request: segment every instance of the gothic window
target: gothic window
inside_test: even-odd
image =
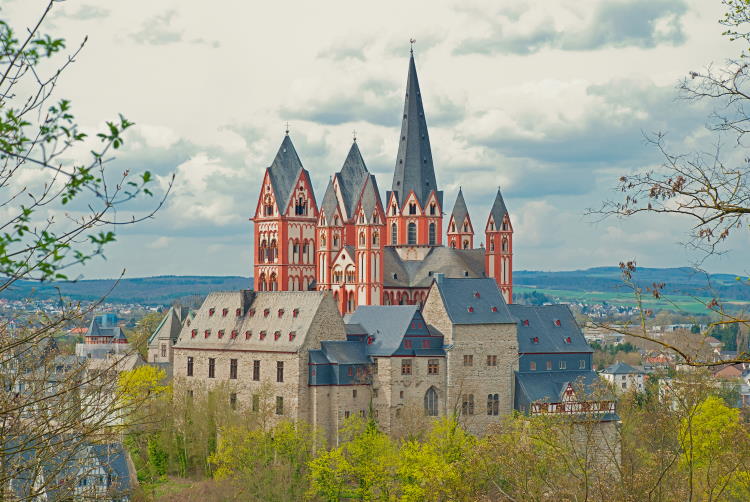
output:
[[[361,232],[359,238],[359,245],[362,247],[364,247],[366,242],[365,233],[363,232]]]
[[[436,245],[436,228],[435,223],[430,223],[429,226],[429,245]]]
[[[451,242],[451,248],[454,248],[455,250],[456,244],[454,240],[453,239]]]
[[[259,284],[257,285],[256,290],[261,291],[265,291],[266,289],[266,278],[264,273],[263,272],[260,276],[259,280]]]
[[[430,215],[434,216],[436,213],[436,207],[435,203],[432,203],[430,206]]]
[[[509,226],[507,222],[503,222],[502,226],[502,230],[504,231],[508,231],[509,230]]]
[[[264,203],[264,210],[263,214],[266,216],[272,216],[273,214],[273,205],[272,200],[270,196],[266,196]]]
[[[494,231],[495,230],[494,221],[490,221],[489,224],[489,229],[490,231]]]
[[[499,415],[499,394],[489,394],[487,398],[487,415],[491,416],[495,416]]]
[[[408,224],[408,244],[411,245],[416,245],[417,240],[416,233],[416,225],[413,221]]]
[[[451,225],[450,231],[455,233],[456,229],[455,224],[455,222],[452,222]]]
[[[494,252],[495,248],[495,246],[494,239],[490,238],[489,243],[489,247],[491,252]]]
[[[504,252],[508,252],[508,241],[507,239],[503,239],[502,244],[502,251]]]
[[[414,203],[410,203],[409,206],[409,214],[412,215],[416,215],[417,213],[416,204]]]
[[[435,387],[430,387],[425,394],[424,400],[425,414],[428,416],[438,416],[438,394]]]
[[[359,218],[359,222],[360,224],[364,224],[365,223],[365,219],[363,214],[360,214]]]
[[[323,248],[323,250],[326,246],[326,239],[325,235],[321,235],[321,248]]]
[[[379,224],[379,216],[376,214],[374,214],[373,217],[373,224]]]
[[[463,249],[469,249],[469,242],[468,240],[464,240],[463,243]]]
[[[352,290],[347,296],[348,300],[347,301],[347,311],[351,313],[352,311],[353,313],[355,308],[354,303],[354,293]]]
[[[260,244],[258,252],[259,262],[263,264],[266,260],[267,256],[267,244],[265,240],[262,240]]]
[[[270,261],[275,263],[277,261],[278,257],[278,248],[276,240],[275,239],[271,241],[271,243],[269,251],[269,257]]]
[[[463,227],[463,231],[464,233],[468,232],[468,224],[465,222],[464,221]]]
[[[391,245],[396,245],[397,243],[397,225],[398,224],[394,223],[391,226]]]
[[[278,291],[278,288],[277,277],[275,273],[271,273],[269,280],[269,285],[268,290],[273,291]]]
[[[392,215],[395,216],[397,215],[397,206],[394,204],[392,207]]]
[[[474,415],[474,398],[473,394],[464,394],[462,397],[462,415]]]
[[[372,242],[373,246],[378,246],[379,244],[379,236],[378,232],[374,232],[372,238]]]
[[[303,216],[307,215],[307,203],[303,197],[299,197],[299,198],[295,207],[295,215],[298,215]]]
[[[333,238],[333,244],[334,248],[338,248],[339,244],[339,238],[338,234],[335,234]]]

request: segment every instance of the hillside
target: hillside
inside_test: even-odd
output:
[[[87,280],[41,284],[23,281],[16,282],[11,290],[3,292],[0,297],[11,300],[31,298],[41,300],[56,298],[59,294],[73,300],[96,300],[107,295],[108,301],[119,303],[167,304],[176,299],[192,296],[203,296],[213,291],[246,289],[252,286],[252,279],[238,276],[159,276],[152,277],[125,279],[117,282],[111,279]],[[546,292],[564,301],[584,298],[590,301],[615,301],[633,296],[623,284],[619,267],[598,267],[585,270],[567,271],[514,271],[514,282],[519,292],[528,291]],[[639,268],[634,278],[643,288],[655,283],[665,283],[664,295],[689,301],[691,297],[713,298],[717,295],[724,300],[750,301],[750,288],[745,281],[737,281],[736,276],[727,274],[714,274],[707,276],[690,268]]]

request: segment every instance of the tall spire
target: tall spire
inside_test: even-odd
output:
[[[494,202],[490,211],[490,216],[495,223],[497,229],[502,222],[504,217],[508,212],[503,199],[500,188],[499,186],[497,192]]]
[[[392,191],[396,193],[401,206],[410,192],[413,190],[422,208],[426,205],[430,192],[435,191],[442,208],[442,191],[437,191],[437,187],[428,132],[415,63],[413,53],[409,60],[408,76],[401,132],[399,140],[399,146],[392,186]]]

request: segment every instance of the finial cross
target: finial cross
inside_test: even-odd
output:
[[[410,52],[413,56],[413,47],[416,42],[416,39],[412,38],[410,38]]]
[[[353,136],[353,140],[356,144],[357,138],[357,131],[355,130],[352,131]]]
[[[289,123],[290,122],[286,121],[285,126],[285,131],[286,135],[289,135]]]

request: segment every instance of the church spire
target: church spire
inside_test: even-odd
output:
[[[399,205],[403,205],[410,191],[414,192],[420,205],[424,208],[431,192],[435,190],[438,202],[442,208],[442,191],[437,191],[437,187],[428,132],[413,53],[410,55],[405,101],[398,153],[392,186],[392,190],[398,198]]]

